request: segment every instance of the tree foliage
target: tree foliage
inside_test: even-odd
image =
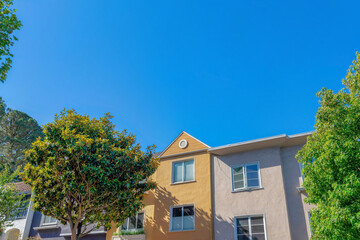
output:
[[[0,96],[0,170],[7,166],[10,170],[14,171],[18,166],[23,167],[24,165],[24,154],[26,150],[30,148],[32,143],[40,136],[42,135],[42,131],[36,120],[35,120],[25,113],[23,112],[7,108],[4,102]]]
[[[331,90],[323,88],[318,94],[320,101],[320,106],[316,114],[315,133],[309,138],[307,143],[297,155],[298,160],[303,164],[303,172],[305,176],[304,186],[308,195],[307,201],[318,206],[312,211],[311,218],[311,229],[314,234],[312,239],[359,239],[360,233],[360,114],[360,54],[356,57],[342,82],[346,86],[336,94]]]
[[[37,140],[26,154],[26,158],[28,162],[22,175],[23,179],[34,189],[34,209],[70,225],[73,240],[83,237],[93,229],[92,225],[110,227],[111,221],[122,223],[126,218],[136,214],[143,206],[143,194],[147,191],[156,187],[149,177],[154,173],[158,165],[158,161],[153,154],[154,147],[148,147],[146,152],[141,151],[140,145],[136,143],[135,136],[124,131],[120,133],[115,130],[109,114],[99,119],[91,119],[85,115],[80,115],[73,111],[64,111],[60,115],[56,115],[54,122],[49,123],[44,126],[44,138]]]
[[[7,74],[11,67],[13,54],[9,51],[12,46],[17,39],[13,33],[15,30],[19,30],[22,25],[21,22],[17,18],[16,14],[16,9],[13,8],[13,0],[0,0],[0,82],[5,82],[6,78],[7,78]]]
[[[19,194],[12,183],[15,177],[19,174],[18,170],[11,173],[8,168],[6,168],[0,172],[0,229],[3,229],[7,227],[12,226],[12,221],[8,221],[15,217],[18,213],[20,208],[24,206],[24,202],[22,200],[24,195]]]

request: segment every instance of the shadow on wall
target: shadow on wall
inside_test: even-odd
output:
[[[166,188],[159,186],[154,192],[154,217],[152,218],[150,217],[146,218],[146,224],[152,233],[145,233],[152,239],[176,239],[176,233],[172,233],[169,237],[170,221],[170,206],[180,205],[179,200],[169,192]],[[196,239],[210,239],[210,237],[212,226],[212,216],[206,211],[202,209],[195,206],[195,235],[199,234]],[[232,222],[223,221],[219,216],[214,219],[222,226],[228,225],[232,229]],[[194,231],[190,231],[186,233],[182,231],[181,236],[184,236],[185,234],[189,234],[189,236],[194,236]],[[209,233],[209,236],[201,236],[200,233]]]

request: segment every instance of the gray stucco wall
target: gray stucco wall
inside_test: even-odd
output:
[[[312,207],[303,203],[304,194],[299,193],[297,189],[301,183],[301,177],[299,165],[294,156],[301,147],[300,146],[282,148],[276,147],[257,150],[222,156],[212,156],[213,170],[213,181],[214,235],[216,240],[234,240],[234,226],[233,221],[235,216],[241,216],[261,214],[265,215],[266,233],[268,240],[287,239],[298,240],[307,240],[309,235],[307,213]],[[232,182],[231,167],[241,164],[252,163],[259,162],[260,167],[261,189],[237,192],[232,192]]]
[[[70,232],[71,234],[70,227],[67,225],[63,225],[59,223],[55,226],[51,228],[47,229],[43,229],[35,230],[34,228],[38,227],[41,225],[41,221],[42,215],[40,212],[35,212],[34,215],[30,232],[29,236],[33,237],[38,236],[42,238],[40,239],[47,240],[69,240],[70,238]],[[93,232],[86,236],[81,239],[88,240],[105,240],[106,238],[106,232],[103,226],[102,228],[96,229]]]
[[[301,186],[302,182],[301,174],[299,164],[295,158],[296,153],[300,150],[302,146],[295,146],[291,147],[281,148],[282,166],[285,186],[286,198],[288,209],[288,213],[290,225],[291,237],[292,240],[306,240],[310,239],[310,231],[309,224],[308,213],[314,206],[304,203],[305,194],[298,191],[297,188]]]
[[[266,234],[268,239],[290,239],[290,234],[286,203],[285,194],[281,165],[281,157],[280,148],[270,148],[264,149],[223,156],[213,156],[214,196],[214,218],[215,240],[234,240],[234,231],[233,220],[235,216],[241,216],[259,214],[264,214],[266,223]],[[231,167],[239,164],[252,163],[259,162],[260,168],[260,176],[262,184],[262,189],[239,192],[232,192],[232,188]]]

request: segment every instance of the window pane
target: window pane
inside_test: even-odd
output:
[[[194,206],[185,206],[184,209],[184,216],[193,216],[194,214]]]
[[[121,230],[127,230],[127,228],[128,218],[127,218],[122,226],[121,225]]]
[[[240,234],[249,234],[249,226],[238,226],[237,229],[237,233]]]
[[[243,174],[242,173],[240,174],[234,174],[234,181],[243,181]]]
[[[250,240],[249,236],[247,235],[238,235],[238,238],[236,239],[241,240]]]
[[[236,222],[239,227],[240,225],[243,226],[248,226],[248,218],[238,218],[237,220],[236,218]]]
[[[258,179],[258,172],[251,172],[249,173],[248,171],[247,175],[247,179],[250,180],[254,179]]]
[[[194,180],[194,161],[186,161],[185,163],[184,161],[185,173],[185,181],[189,181]]]
[[[263,217],[252,217],[251,220],[251,225],[263,225]]]
[[[174,206],[173,211],[173,217],[182,217],[182,207],[177,207],[175,208]]]
[[[173,166],[174,170],[173,168],[173,175],[174,173],[173,180],[175,182],[179,182],[183,181],[183,162],[179,162],[181,163],[174,163]]]
[[[49,216],[44,216],[43,224],[57,223],[56,222],[58,221],[56,219]]]
[[[249,172],[257,172],[258,170],[258,165],[257,164],[254,164],[250,165],[246,165],[246,171]]]
[[[248,183],[248,187],[259,187],[259,180],[248,180],[247,183]]]
[[[194,229],[194,216],[184,216],[184,225],[183,230],[190,230]]]
[[[234,189],[237,189],[244,188],[244,181],[240,181],[238,182],[234,182]]]
[[[252,236],[252,240],[265,240],[265,234],[253,234]]]
[[[137,228],[138,229],[142,229],[144,226],[144,213],[138,213]]]
[[[129,226],[128,230],[131,230],[136,229],[136,216],[129,218]]]
[[[252,234],[261,233],[261,234],[264,233],[264,226],[262,225],[254,225],[256,226],[252,226]]]
[[[173,217],[172,220],[172,230],[181,230],[182,228],[182,217]]]
[[[240,167],[234,168],[233,171],[234,176],[236,174],[243,173],[243,167],[242,166]]]

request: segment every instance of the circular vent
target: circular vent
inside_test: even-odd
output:
[[[187,140],[183,139],[179,142],[179,147],[183,149],[187,147],[188,145],[188,144]]]

